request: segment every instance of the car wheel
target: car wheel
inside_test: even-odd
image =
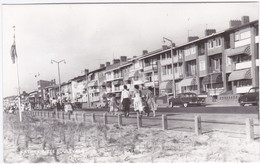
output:
[[[184,103],[183,105],[184,107],[188,107],[188,103]]]

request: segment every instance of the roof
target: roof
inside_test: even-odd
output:
[[[85,79],[86,77],[86,75],[82,75],[80,76],[75,77],[72,79],[68,81],[80,81]]]
[[[193,44],[200,41],[215,37],[221,34],[235,30],[249,25],[258,23],[258,20],[257,20],[250,22],[246,24],[241,25],[236,27],[231,28],[215,33],[211,35],[206,36],[199,39],[197,39],[193,41],[181,44],[174,47],[173,46],[173,50],[176,49],[186,46]],[[167,51],[171,50],[171,48],[169,48],[165,50],[159,49],[151,52],[146,55],[141,55],[140,58],[142,59],[154,56]]]
[[[121,68],[132,64],[132,60],[129,60],[129,61],[117,63],[109,66],[108,65],[105,71],[106,72],[107,72],[119,69]]]
[[[101,67],[103,68],[99,68],[89,72],[87,75],[91,74],[92,73],[98,72],[106,69],[106,67]]]

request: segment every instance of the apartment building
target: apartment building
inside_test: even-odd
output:
[[[99,102],[103,102],[107,94],[114,93],[118,99],[125,84],[132,92],[134,89],[134,85],[139,85],[142,90],[150,86],[154,88],[154,92],[156,96],[161,96],[170,93],[176,93],[193,92],[199,94],[203,94],[212,97],[222,98],[234,96],[238,99],[239,94],[248,92],[251,87],[259,86],[259,52],[258,47],[259,41],[258,20],[250,22],[248,16],[243,16],[241,20],[231,20],[229,29],[218,32],[214,29],[205,29],[205,35],[201,38],[194,36],[188,37],[187,43],[177,45],[173,44],[173,48],[164,45],[159,49],[149,52],[145,49],[141,56],[135,56],[131,59],[121,55],[120,59],[114,59],[112,63],[108,62],[104,65],[102,64],[99,69],[89,72],[85,72],[85,75],[76,77],[72,79],[66,85],[71,85],[71,90],[69,93],[64,87],[64,93],[71,94],[72,102],[78,101],[81,102],[89,102],[93,106]]]
[[[105,101],[103,100],[106,89],[105,86],[105,81],[104,70],[106,69],[104,64],[101,64],[99,69],[94,70],[90,72],[87,74],[88,78],[88,80],[87,82],[89,98],[88,101],[90,101],[90,105],[91,107],[96,106],[97,103]]]

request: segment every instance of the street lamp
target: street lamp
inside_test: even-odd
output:
[[[60,96],[60,99],[61,99],[61,82],[60,82],[60,68],[59,68],[59,65],[62,61],[64,64],[66,64],[66,61],[65,60],[61,60],[61,61],[55,61],[55,60],[51,60],[51,64],[53,64],[53,61],[54,63],[57,63],[58,66],[58,75],[59,75],[59,96]],[[61,100],[60,100],[61,101]]]
[[[165,44],[165,41],[169,41],[171,44],[171,50],[172,64],[172,72],[173,78],[172,91],[174,95],[173,96],[175,99],[176,95],[175,80],[174,64],[173,49],[173,44],[172,40],[171,40],[167,38],[163,37],[163,41]]]

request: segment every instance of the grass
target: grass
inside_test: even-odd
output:
[[[69,121],[64,122],[56,119],[32,117],[31,115],[25,115],[23,122],[19,122],[18,116],[14,115],[4,114],[4,139],[16,146],[17,152],[22,152],[26,150],[35,151],[41,150],[51,152],[48,154],[26,153],[24,157],[34,163],[45,162],[82,163],[95,162],[99,163],[104,161],[109,162],[157,162],[161,159],[170,159],[167,161],[175,162],[182,159],[182,162],[191,161],[194,152],[197,161],[205,162],[210,161],[218,161],[222,162],[229,161],[228,151],[230,148],[224,146],[228,145],[228,140],[221,141],[222,147],[217,146],[221,140],[218,138],[214,138],[212,134],[206,134],[199,137],[191,133],[167,131],[145,128],[138,129],[133,126],[119,126],[116,124],[105,125],[100,123],[92,124]],[[243,148],[239,151],[245,154],[251,154],[250,149]],[[232,158],[239,161],[251,161],[246,158],[237,158]]]

